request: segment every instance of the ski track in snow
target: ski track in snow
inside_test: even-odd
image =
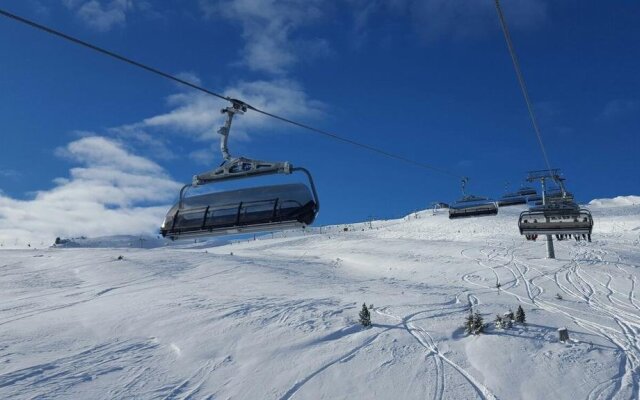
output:
[[[213,394],[202,396],[200,393],[202,387],[204,383],[215,370],[231,361],[229,356],[223,360],[217,363],[210,360],[206,361],[196,372],[180,383],[171,389],[169,393],[162,400],[184,400],[200,398],[213,398]]]
[[[434,392],[434,400],[442,400],[445,387],[444,365],[444,361],[466,379],[483,399],[494,400],[497,398],[484,385],[476,380],[471,374],[442,354],[440,352],[436,343],[431,335],[425,329],[410,321],[416,316],[425,312],[425,311],[414,313],[405,317],[401,317],[387,312],[385,307],[385,311],[376,309],[375,311],[379,314],[395,320],[402,323],[406,331],[412,335],[428,352],[427,356],[434,356],[436,365],[436,384]]]
[[[361,344],[337,358],[325,364],[319,368],[295,383],[291,388],[284,393],[280,400],[287,400],[293,398],[304,386],[306,384],[318,375],[334,365],[350,360],[354,355],[374,342],[380,335],[388,330],[387,329],[370,336]]]
[[[639,267],[632,264],[624,263],[621,257],[613,251],[600,248],[596,239],[595,243],[571,245],[555,243],[557,247],[572,254],[572,258],[553,273],[553,279],[547,273],[523,260],[514,257],[515,247],[504,247],[499,245],[492,245],[479,251],[482,256],[473,258],[480,266],[491,271],[496,277],[496,282],[500,284],[500,278],[496,270],[504,268],[516,279],[516,284],[509,286],[501,286],[500,290],[515,297],[521,302],[539,307],[550,312],[563,314],[568,320],[590,332],[606,339],[619,349],[624,358],[624,371],[611,379],[601,382],[589,393],[588,400],[617,398],[624,386],[630,388],[631,397],[640,397],[638,371],[640,364],[640,310],[635,300],[636,277],[627,269]],[[562,294],[588,306],[588,312],[540,298],[545,290],[535,282],[543,279],[553,281]],[[610,273],[606,273],[606,281],[602,282],[583,269],[592,266],[596,267],[601,264],[615,266],[631,284],[629,292],[624,293],[614,288],[614,278]],[[487,289],[492,287],[473,281],[474,272],[463,276],[463,280],[467,283]],[[595,321],[603,318],[613,321],[619,329]],[[525,294],[513,291],[520,281],[524,284]],[[466,253],[472,249],[464,249],[462,254],[470,258]],[[531,270],[539,275],[531,276]],[[605,260],[608,256],[616,260]],[[493,261],[498,265],[487,265]],[[597,269],[588,269],[596,273]]]
[[[52,361],[0,375],[0,390],[9,397],[17,397],[27,391],[33,393],[33,397],[55,397],[63,395],[70,388],[77,384],[89,382],[104,375],[115,373],[125,373],[129,370],[132,361],[136,362],[149,357],[156,345],[151,341],[144,342],[122,342],[106,343],[86,350],[71,356],[56,359]]]

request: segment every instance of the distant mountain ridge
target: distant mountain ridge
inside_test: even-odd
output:
[[[146,235],[115,235],[111,236],[106,236],[90,238],[84,236],[73,238],[58,238],[52,247],[61,248],[148,248],[155,248],[164,246],[166,241],[161,237]]]

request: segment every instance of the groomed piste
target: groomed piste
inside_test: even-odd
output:
[[[633,398],[638,395],[640,302],[637,298],[640,260],[640,200],[633,196],[590,202],[595,221],[593,242],[557,241],[555,260],[547,259],[544,240],[532,243],[521,236],[513,222],[523,207],[508,207],[493,218],[450,220],[446,211],[424,211],[399,219],[290,231],[221,246],[203,243],[146,249],[120,248],[61,248],[0,251],[0,398],[297,399],[383,398],[388,399],[580,399]],[[526,322],[501,331],[492,326],[494,317],[520,305],[526,313]],[[462,326],[470,310],[480,313],[487,324],[483,335],[466,335]],[[371,308],[373,326],[367,329],[358,325],[358,312],[364,302]],[[570,339],[559,343],[557,328],[567,327]]]

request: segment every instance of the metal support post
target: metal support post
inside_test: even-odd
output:
[[[551,259],[555,259],[555,254],[553,240],[553,236],[551,235],[546,235],[547,242],[547,254],[548,252],[547,258]],[[541,178],[542,192],[542,197],[543,205],[546,205],[546,189],[545,178]],[[546,223],[550,220],[548,216],[544,218],[546,219]]]

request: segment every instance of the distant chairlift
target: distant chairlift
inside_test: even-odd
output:
[[[168,212],[160,230],[162,235],[171,239],[259,232],[298,228],[312,224],[319,210],[319,202],[317,192],[311,175],[305,168],[295,168],[288,162],[268,162],[249,159],[242,157],[231,157],[227,145],[232,120],[235,114],[243,114],[247,109],[247,105],[237,100],[231,100],[233,105],[222,110],[226,115],[226,124],[218,131],[222,135],[221,146],[224,161],[218,168],[193,177],[193,182],[184,186],[180,192],[180,199]],[[186,197],[186,193],[189,188],[238,179],[277,174],[289,174],[300,171],[306,175],[309,182],[309,187],[300,183],[263,186]]]
[[[563,240],[571,238],[578,240],[586,240],[590,242],[593,228],[593,219],[589,210],[582,208],[573,201],[573,196],[566,191],[563,183],[564,179],[559,176],[558,169],[549,171],[535,171],[531,173],[529,180],[541,180],[543,188],[542,196],[543,205],[534,206],[520,214],[518,225],[521,234],[525,236],[527,240],[536,240],[539,235],[555,235],[557,240]],[[546,196],[545,183],[546,179],[550,179],[558,184],[560,193],[553,191],[550,197]]]
[[[547,204],[554,203],[563,202],[565,203],[570,202],[574,202],[574,198],[573,194],[567,191],[564,185],[565,178],[555,175],[550,176],[552,182],[556,184],[557,187],[547,190],[545,194],[545,197]],[[537,206],[543,206],[543,201],[541,196],[535,199],[535,201],[531,200]]]
[[[527,204],[532,198],[538,197],[537,192],[534,188],[530,187],[523,187],[516,192],[508,193],[502,196],[498,201],[499,207],[503,207],[507,206]]]
[[[496,202],[488,198],[471,195],[466,195],[466,185],[468,182],[468,178],[462,178],[462,187],[463,197],[449,206],[449,218],[454,219],[468,217],[474,217],[496,215],[498,212],[498,206]]]

